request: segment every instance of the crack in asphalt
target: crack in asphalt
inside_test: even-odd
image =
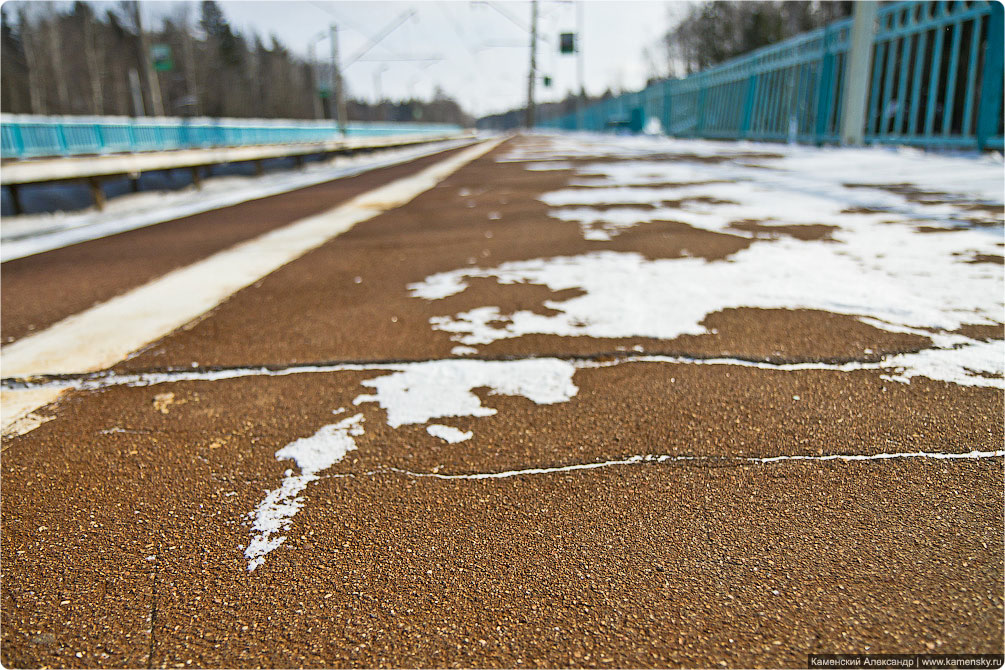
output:
[[[157,608],[157,585],[159,574],[158,563],[156,560],[153,566],[150,623],[150,630],[149,634],[150,640],[147,663],[147,668],[153,668],[153,658],[156,642],[155,632]]]
[[[785,455],[766,457],[752,457],[657,454],[637,455],[622,459],[567,465],[492,472],[450,474],[437,472],[419,472],[391,466],[382,466],[360,473],[336,473],[320,476],[318,479],[368,477],[388,472],[415,478],[446,480],[479,480],[502,479],[532,475],[544,475],[630,465],[651,464],[669,464],[692,465],[698,467],[740,467],[751,464],[772,464],[793,461],[838,461],[847,462],[910,459],[953,460],[977,460],[991,458],[1005,457],[1005,450],[984,451],[975,450],[968,452],[903,452],[867,454]]]
[[[501,479],[526,475],[538,475],[650,463],[673,463],[694,464],[717,463],[736,466],[747,464],[769,464],[790,461],[856,461],[922,458],[949,460],[991,458],[1005,456],[1005,450],[989,451],[975,451],[965,453],[927,452],[910,452],[884,453],[869,455],[849,454],[813,455],[786,455],[771,457],[731,457],[688,455],[659,455],[651,454],[634,456],[624,459],[570,465],[484,473],[462,474],[422,473],[391,467],[386,468],[397,473],[419,478],[432,478],[448,480],[460,480]]]
[[[922,352],[925,346],[881,354],[873,354],[861,357],[811,357],[699,355],[673,351],[654,351],[636,352],[612,351],[587,354],[549,353],[545,354],[447,357],[433,357],[422,359],[361,359],[335,360],[290,364],[267,364],[256,366],[197,366],[189,368],[152,368],[139,372],[122,374],[110,371],[40,375],[28,377],[9,377],[0,379],[0,389],[14,391],[44,388],[72,388],[80,390],[91,390],[113,386],[145,386],[163,383],[191,381],[210,381],[255,376],[280,376],[293,374],[353,371],[384,370],[396,366],[453,360],[495,362],[546,359],[593,364],[599,367],[629,362],[663,362],[685,364],[718,364],[762,367],[766,369],[822,369],[831,370],[853,365],[857,369],[884,369],[883,362],[887,357]]]

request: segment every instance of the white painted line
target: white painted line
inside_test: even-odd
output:
[[[85,311],[66,318],[43,331],[2,348],[2,374],[7,377],[29,377],[37,375],[75,373],[101,370],[113,365],[141,347],[164,336],[218,305],[229,296],[349,229],[354,225],[405,204],[463,166],[488,152],[503,140],[497,138],[469,148],[418,173],[365,193],[330,211],[298,221],[218,253],[204,260],[167,274],[127,293]],[[13,402],[14,390],[2,394],[4,411],[0,425],[3,430],[28,413],[55,399],[59,392],[32,394],[32,400]]]
[[[43,388],[15,391],[3,390],[0,394],[0,399],[2,430],[3,436],[24,434],[31,431],[52,418],[35,414],[34,410],[44,406],[56,400],[65,389],[47,387]]]

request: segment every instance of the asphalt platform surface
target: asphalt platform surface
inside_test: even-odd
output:
[[[415,285],[440,272],[600,251],[634,252],[645,259],[726,259],[755,239],[670,221],[633,227],[605,241],[585,239],[577,222],[551,219],[539,195],[566,187],[584,159],[571,158],[566,169],[534,170],[505,158],[515,151],[547,152],[547,138],[516,136],[463,167],[407,204],[374,217],[239,291],[206,315],[137,351],[87,387],[71,388],[40,413],[51,418],[29,432],[4,437],[0,504],[2,661],[6,667],[796,667],[812,653],[1003,653],[1003,458],[865,458],[885,453],[965,454],[1003,449],[1003,391],[918,377],[901,384],[870,363],[925,347],[924,335],[879,329],[855,317],[821,310],[738,307],[709,314],[704,333],[670,338],[533,335],[495,339],[468,353],[429,320],[488,306],[546,316],[580,291],[472,276],[466,290],[432,301],[415,296]],[[4,346],[169,271],[415,172],[449,156],[441,155],[3,264]],[[479,411],[397,423],[369,381],[456,359],[497,363],[553,361],[556,374],[572,369],[561,400],[543,401],[477,379],[466,388]],[[298,465],[275,452],[357,412],[361,427],[352,448],[286,502],[282,541],[251,571],[247,550],[264,497],[295,477]],[[772,230],[780,239],[826,237],[822,227]],[[966,331],[985,342],[1003,339],[1001,324]],[[454,444],[430,432],[433,423],[471,436]],[[117,381],[154,372],[162,383],[143,385]],[[731,159],[756,163],[756,151]]]

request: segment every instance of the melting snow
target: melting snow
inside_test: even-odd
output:
[[[493,394],[525,397],[539,404],[565,403],[579,391],[571,381],[576,368],[573,364],[555,359],[534,359],[517,361],[440,360],[399,366],[399,371],[363,382],[364,386],[375,388],[376,394],[357,396],[354,405],[375,401],[387,412],[387,424],[394,428],[409,424],[423,424],[434,418],[466,416],[489,416],[496,413],[495,409],[484,407],[473,389],[486,388]],[[357,414],[335,424],[324,426],[311,437],[298,439],[276,452],[277,460],[293,459],[300,470],[299,475],[288,469],[280,487],[270,491],[250,515],[254,535],[244,553],[251,572],[263,563],[266,555],[283,544],[294,515],[301,509],[304,503],[300,494],[310,483],[319,479],[319,474],[344,458],[348,452],[356,449],[355,437],[363,436],[363,414]],[[452,444],[471,439],[473,433],[438,424],[426,427],[429,434]]]
[[[348,452],[357,449],[354,438],[363,435],[363,414],[356,414],[337,423],[322,427],[313,436],[296,440],[275,453],[278,460],[293,459],[300,470],[300,474],[293,474],[293,470],[287,470],[281,486],[269,492],[250,516],[253,520],[252,528],[256,532],[244,553],[249,562],[247,570],[252,571],[263,563],[266,555],[284,543],[286,537],[278,535],[289,528],[293,517],[303,507],[303,500],[299,495],[310,483],[319,479],[319,473],[341,460]]]
[[[893,332],[922,332],[939,348],[890,357],[879,363],[773,365],[726,359],[699,361],[650,356],[636,360],[756,366],[771,369],[888,369],[887,378],[906,383],[919,375],[960,384],[1003,387],[1003,343],[979,342],[945,332],[966,324],[999,323],[1005,306],[1001,265],[965,263],[976,253],[1000,255],[1001,231],[963,231],[945,235],[919,235],[910,224],[919,220],[953,225],[963,214],[954,204],[920,204],[880,189],[848,189],[842,181],[860,182],[863,163],[875,174],[880,166],[887,184],[908,182],[935,190],[954,188],[973,197],[1001,198],[1001,164],[993,159],[930,158],[913,152],[870,150],[835,151],[762,145],[600,138],[593,140],[559,140],[561,146],[515,150],[503,160],[532,161],[528,169],[569,169],[572,163],[540,160],[557,153],[560,158],[636,155],[640,160],[585,166],[580,173],[601,176],[541,197],[560,219],[580,222],[587,238],[602,241],[639,222],[668,219],[711,230],[724,230],[736,219],[760,218],[778,224],[819,223],[837,226],[833,241],[759,240],[722,262],[694,258],[649,260],[638,254],[603,251],[572,257],[532,259],[488,268],[464,268],[435,275],[408,287],[414,296],[435,300],[465,291],[471,278],[493,278],[500,284],[533,283],[556,290],[579,288],[584,294],[569,300],[543,303],[557,313],[549,317],[523,310],[509,315],[490,305],[432,320],[434,328],[454,333],[456,356],[477,352],[470,346],[532,333],[609,338],[640,336],[664,339],[708,332],[700,323],[711,313],[733,307],[815,309],[850,315]],[[426,424],[428,434],[454,444],[473,438],[473,433],[430,421],[443,418],[492,416],[498,410],[483,406],[476,388],[492,394],[523,397],[539,404],[566,403],[579,392],[572,380],[576,369],[617,364],[530,359],[511,361],[443,360],[394,365],[342,365],[179,373],[87,380],[80,387],[127,383],[145,385],[176,381],[355,370],[380,370],[387,373],[362,383],[374,392],[356,396],[354,406],[374,402],[385,411],[389,427]],[[299,472],[287,470],[279,487],[270,491],[251,514],[253,535],[244,553],[251,572],[285,541],[293,518],[305,502],[300,493],[353,450],[363,433],[363,414],[355,414],[277,450],[278,460],[293,460]],[[757,158],[769,168],[644,160],[648,154],[670,150],[708,156],[770,151],[785,154],[781,159]],[[633,463],[699,460],[699,456],[647,455],[600,463],[467,475],[408,474],[446,478],[484,479],[588,469]],[[792,456],[729,459],[753,463],[793,460],[867,460],[897,458],[988,458],[1005,452],[973,452],[962,454],[920,452],[866,455]],[[847,214],[847,207],[883,207],[884,214]],[[650,205],[649,211],[636,208],[590,208],[597,204]],[[737,181],[726,184],[694,184],[713,176]],[[682,209],[663,206],[668,200],[685,201]]]
[[[618,156],[619,146],[636,159],[582,164],[578,171],[583,177],[571,181],[570,187],[541,195],[540,200],[555,208],[550,215],[560,220],[579,221],[588,240],[605,240],[636,224],[669,219],[709,230],[722,230],[735,220],[773,220],[791,224],[822,224],[844,226],[858,222],[875,223],[882,220],[921,221],[931,224],[956,224],[974,221],[1001,222],[1001,212],[967,209],[973,202],[1002,203],[1002,157],[934,154],[906,148],[824,149],[787,145],[727,143],[661,139],[610,139],[600,147],[596,138],[577,144],[575,140],[563,138],[555,149],[559,154],[582,158]],[[887,189],[906,185],[931,195],[921,202]],[[595,205],[650,205],[653,211],[612,207],[600,211]],[[843,212],[849,208],[869,208],[883,211],[863,217]],[[680,157],[672,161],[646,158],[662,152],[674,152]],[[724,161],[711,164],[694,159],[716,155]],[[749,164],[751,153],[768,153],[756,158],[756,165]],[[684,200],[679,206],[663,207],[663,202]],[[708,198],[727,202],[709,203],[694,198]]]
[[[1002,228],[959,229],[975,220],[998,221],[998,213],[972,211],[970,203],[1001,201],[1003,172],[1001,157],[950,156],[891,149],[823,149],[777,145],[730,144],[642,138],[558,138],[552,146],[527,146],[511,152],[506,161],[536,160],[546,155],[571,158],[635,155],[635,160],[581,164],[578,185],[541,195],[553,218],[580,223],[584,238],[602,242],[639,223],[666,220],[746,237],[755,236],[728,228],[736,221],[751,220],[771,225],[827,225],[835,228],[829,240],[753,239],[750,246],[719,262],[692,258],[649,260],[638,254],[603,251],[572,257],[543,258],[507,263],[491,268],[465,268],[433,275],[408,287],[412,295],[432,301],[465,291],[471,278],[493,278],[501,285],[524,283],[543,285],[555,291],[578,289],[586,294],[564,301],[544,301],[544,306],[558,313],[546,317],[527,310],[505,315],[492,304],[430,320],[434,328],[452,333],[455,341],[467,347],[530,334],[607,338],[646,337],[666,339],[709,332],[700,323],[709,315],[728,308],[811,309],[849,315],[891,332],[916,332],[930,338],[937,348],[887,361],[902,372],[890,377],[903,383],[918,375],[965,384],[1000,386],[1005,349],[1000,341],[985,343],[947,333],[965,324],[997,324],[1005,320],[1005,275],[1000,264],[967,262],[979,255],[1002,256]],[[921,203],[883,187],[904,184],[944,194]],[[687,154],[728,158],[717,165],[687,160]],[[672,161],[647,159],[647,155],[673,151],[685,157]],[[920,233],[918,223],[955,230],[946,234]],[[747,164],[750,152],[771,152],[781,157],[756,157],[758,167]],[[846,185],[870,183],[869,189]]]
[[[503,162],[528,162],[527,169],[566,169],[574,167],[567,159],[616,158],[630,160],[580,165],[578,170],[585,175],[608,175],[606,183],[617,186],[668,182],[691,182],[703,179],[730,180],[742,175],[758,181],[772,179],[785,182],[807,180],[821,185],[860,184],[864,182],[880,186],[910,184],[924,190],[950,193],[997,202],[1002,202],[1003,157],[999,154],[957,154],[928,152],[906,147],[822,148],[799,145],[757,142],[729,142],[646,137],[621,137],[579,134],[575,136],[549,136],[547,141],[515,147],[499,160]],[[708,158],[720,159],[715,164],[701,161]],[[667,153],[673,155],[673,160],[666,160]]]
[[[968,342],[957,347],[944,349],[929,349],[914,353],[897,355],[889,358],[885,361],[886,367],[900,370],[898,374],[884,375],[885,379],[909,384],[911,378],[917,376],[954,383],[960,385],[1005,388],[1005,344],[1000,339],[987,342]]]
[[[531,359],[514,361],[440,360],[412,364],[398,372],[363,382],[364,386],[375,389],[375,394],[359,395],[353,404],[375,402],[387,412],[387,424],[393,428],[404,425],[421,424],[437,418],[467,416],[490,416],[496,414],[496,409],[484,407],[473,389],[486,388],[494,395],[522,396],[538,404],[552,404],[566,402],[579,391],[572,381],[576,367],[572,363],[556,359]]]
[[[470,439],[474,436],[472,431],[462,431],[453,427],[437,424],[432,424],[427,427],[427,432],[431,435],[452,444],[459,443]]]
[[[415,296],[433,300],[465,291],[469,278],[494,278],[501,284],[526,283],[544,285],[555,291],[576,288],[586,294],[563,302],[545,301],[545,306],[560,313],[549,317],[524,310],[504,316],[496,307],[482,307],[450,317],[435,317],[434,328],[459,334],[455,340],[470,346],[531,333],[612,338],[637,336],[668,339],[687,334],[696,335],[708,332],[700,323],[710,313],[733,307],[822,310],[876,319],[875,325],[927,327],[951,330],[967,323],[992,324],[1003,311],[1001,266],[989,264],[966,264],[930,251],[937,241],[919,235],[903,239],[886,260],[881,253],[853,255],[847,246],[786,240],[756,243],[732,256],[728,263],[695,258],[648,260],[636,253],[604,251],[582,255],[511,262],[490,269],[464,268],[436,275],[409,287]]]

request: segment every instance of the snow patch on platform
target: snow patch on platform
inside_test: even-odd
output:
[[[913,377],[922,377],[949,382],[960,385],[1005,388],[1005,344],[1000,339],[986,342],[971,341],[957,347],[941,349],[929,349],[914,353],[889,357],[886,361],[886,367],[900,371],[894,374],[884,375],[884,379],[908,384]]]
[[[822,148],[803,145],[744,141],[729,142],[661,137],[619,137],[608,135],[579,133],[573,136],[556,134],[512,147],[498,162],[528,162],[538,168],[561,160],[618,159],[602,163],[580,163],[578,171],[584,175],[608,175],[607,184],[616,186],[695,181],[705,178],[728,180],[744,175],[758,181],[781,179],[790,184],[798,182],[836,185],[869,183],[878,187],[908,184],[926,191],[955,194],[969,198],[1001,203],[1005,162],[1000,154],[938,153],[906,147]]]
[[[354,401],[354,405],[375,402],[387,412],[387,424],[395,429],[403,425],[422,424],[436,418],[470,416],[492,416],[497,410],[483,406],[473,389],[486,387],[492,394],[524,397],[538,404],[553,404],[569,401],[579,391],[572,381],[576,368],[572,363],[555,359],[532,359],[515,361],[441,360],[394,366],[399,370],[361,383],[376,390],[375,394],[360,394]],[[293,518],[304,504],[301,494],[311,482],[318,480],[322,472],[342,460],[347,453],[357,448],[355,438],[363,435],[363,414],[358,414],[321,428],[313,436],[295,440],[275,453],[278,460],[295,460],[300,472],[286,471],[281,486],[270,491],[250,515],[254,535],[244,552],[250,572],[260,566],[268,554],[283,544]],[[472,439],[473,433],[437,423],[426,426],[429,434],[452,444]]]
[[[253,571],[263,563],[266,555],[283,544],[287,537],[279,534],[289,528],[293,517],[303,506],[303,498],[299,495],[310,483],[319,479],[319,474],[344,458],[347,453],[356,449],[355,437],[363,435],[363,414],[357,414],[336,423],[322,427],[313,436],[296,440],[276,452],[277,460],[294,459],[301,473],[294,475],[292,470],[287,470],[280,487],[270,491],[250,516],[255,533],[244,553],[249,562],[248,570]]]
[[[437,424],[432,424],[427,427],[427,432],[432,436],[437,437],[449,443],[454,444],[469,440],[473,437],[473,431],[462,431],[454,427]]]
[[[475,346],[532,334],[603,338],[647,337],[666,340],[709,332],[701,323],[711,314],[730,308],[809,309],[847,315],[891,332],[913,331],[931,339],[934,349],[889,360],[898,382],[921,376],[962,384],[1002,386],[1004,343],[984,343],[948,332],[969,324],[996,325],[1003,320],[1005,275],[1001,263],[973,261],[981,257],[1001,258],[1004,237],[1001,225],[980,227],[1001,220],[1002,157],[941,155],[906,149],[824,149],[784,145],[701,142],[665,139],[559,136],[513,149],[504,160],[529,162],[536,169],[541,158],[619,158],[577,165],[578,185],[541,195],[553,218],[579,223],[585,239],[603,242],[640,223],[670,221],[750,239],[750,245],[723,260],[709,261],[699,258],[647,259],[639,254],[601,251],[583,255],[510,262],[491,268],[468,267],[436,274],[408,286],[413,296],[432,301],[464,292],[471,278],[494,278],[501,286],[523,283],[546,286],[553,291],[576,289],[584,294],[566,301],[545,301],[550,317],[527,310],[506,314],[490,304],[430,320],[435,329],[452,333],[457,344]],[[770,232],[771,226],[831,226],[827,239],[801,240]],[[740,222],[765,226],[766,234],[730,227]],[[947,233],[920,232],[918,224]]]
[[[905,184],[891,183],[891,175],[871,170],[865,174],[848,170],[844,159],[832,153],[821,156],[846,168],[838,171],[833,164],[791,172],[785,169],[730,164],[710,165],[697,163],[663,164],[646,161],[588,164],[580,169],[581,174],[600,175],[542,195],[539,199],[553,208],[549,216],[560,220],[579,222],[588,239],[605,239],[587,234],[599,229],[615,234],[631,226],[654,221],[677,221],[708,230],[750,237],[728,227],[735,221],[748,221],[790,225],[829,225],[854,233],[880,223],[924,223],[948,228],[1002,222],[1001,193],[1002,167],[983,159],[973,159],[957,166],[961,159],[925,158],[935,163],[927,169],[955,169],[970,177],[970,181],[949,180],[936,186],[918,168],[893,170],[893,174],[918,181]],[[887,151],[877,155],[883,165],[891,162]],[[972,207],[982,202],[986,207]]]
[[[412,364],[397,372],[361,383],[365,386],[375,389],[376,393],[360,395],[354,401],[355,405],[374,402],[387,412],[387,424],[394,429],[403,425],[424,424],[432,419],[467,416],[478,417],[495,415],[497,410],[483,406],[473,389],[486,387],[492,395],[522,396],[538,404],[552,404],[566,402],[579,392],[572,380],[576,368],[571,362],[554,359],[533,359],[513,361],[437,360]]]
[[[464,292],[470,278],[494,278],[502,285],[526,283],[546,286],[554,292],[578,288],[586,294],[564,301],[546,300],[545,306],[560,313],[550,317],[524,310],[505,315],[489,305],[456,315],[432,318],[435,329],[456,333],[455,340],[465,345],[477,345],[533,333],[604,338],[645,337],[664,339],[709,333],[701,323],[711,313],[730,308],[811,309],[874,319],[873,325],[903,326],[952,330],[966,324],[994,324],[1003,311],[1001,265],[962,263],[935,251],[943,249],[932,236],[882,240],[878,234],[873,250],[863,244],[862,252],[829,243],[786,240],[756,243],[725,261],[708,261],[698,258],[648,260],[638,253],[603,251],[576,256],[538,259],[506,263],[493,268],[465,268],[437,274],[409,287],[412,295],[432,300]]]

